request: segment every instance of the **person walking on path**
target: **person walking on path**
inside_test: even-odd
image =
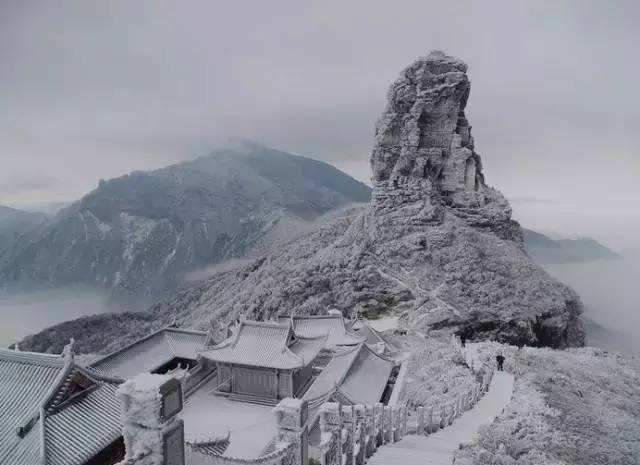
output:
[[[503,365],[505,358],[500,352],[496,357],[498,371],[503,371]]]

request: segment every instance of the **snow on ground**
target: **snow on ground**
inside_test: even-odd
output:
[[[473,445],[462,449],[456,455],[456,465],[638,465],[640,461],[640,372],[637,359],[594,348],[559,350],[526,347],[520,348],[489,342],[476,345],[479,358],[490,362],[498,351],[505,355],[505,367],[516,375],[514,399],[492,425],[481,428],[479,440]]]
[[[217,385],[215,376],[188,398],[181,416],[185,425],[185,437],[186,441],[202,440],[226,435],[230,431],[230,445],[224,455],[232,457],[247,458],[256,458],[275,436],[277,431],[276,419],[271,407],[242,402],[235,402],[209,392]]]
[[[474,407],[457,418],[452,425],[429,436],[408,435],[399,442],[381,447],[369,461],[368,465],[387,465],[392,463],[406,465],[440,465],[451,464],[455,453],[459,448],[460,444],[477,441],[479,427],[491,423],[510,401],[513,393],[514,377],[506,372],[496,372],[489,390]]]

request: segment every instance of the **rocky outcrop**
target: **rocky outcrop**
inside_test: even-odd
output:
[[[464,114],[470,87],[465,63],[436,51],[408,67],[390,89],[387,107],[377,125],[375,143],[371,158],[374,185],[372,199],[368,206],[351,209],[327,224],[242,268],[221,273],[168,301],[156,305],[150,310],[159,322],[176,316],[178,324],[206,327],[211,318],[234,320],[243,315],[253,318],[268,318],[281,313],[323,313],[329,308],[338,308],[345,314],[361,313],[369,316],[387,311],[400,315],[403,325],[433,333],[466,332],[468,339],[490,338],[511,343],[560,347],[584,344],[584,335],[579,315],[582,307],[577,294],[545,273],[524,251],[520,226],[511,219],[511,208],[503,196],[485,183],[481,160],[475,150],[470,126]]]
[[[431,223],[442,223],[445,209],[471,226],[488,228],[505,239],[520,240],[520,229],[511,219],[511,208],[501,193],[485,184],[480,156],[475,152],[471,128],[464,112],[470,92],[466,63],[439,52],[433,52],[425,58],[417,61],[402,72],[400,77],[389,90],[387,107],[378,122],[371,161],[374,190],[372,209],[374,213],[385,215],[392,211],[404,210],[414,219],[419,218]]]

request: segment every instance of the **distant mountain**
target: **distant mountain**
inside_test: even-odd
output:
[[[20,238],[26,234],[31,232],[46,222],[47,216],[41,213],[36,213],[19,210],[4,206],[0,206],[0,263],[2,263],[3,252],[11,249]]]
[[[83,284],[94,285],[111,290],[116,297],[133,297],[148,300],[155,299],[177,288],[185,274],[231,258],[243,257],[256,247],[268,248],[268,243],[294,232],[297,227],[339,207],[369,200],[370,188],[328,164],[253,144],[245,144],[241,147],[217,151],[208,156],[149,172],[138,172],[100,183],[98,188],[60,212],[43,227],[20,237],[6,250],[0,266],[0,287]]]
[[[595,240],[590,238],[570,239],[563,239],[557,240],[540,233],[527,229],[523,229],[523,234],[525,246],[527,251],[532,258],[539,263],[544,264],[555,264],[579,262],[598,260],[604,260],[619,259],[620,256]]]

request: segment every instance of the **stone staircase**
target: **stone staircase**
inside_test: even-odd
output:
[[[451,465],[453,456],[461,443],[467,443],[475,440],[480,426],[492,422],[495,417],[500,414],[506,405],[510,402],[513,391],[514,379],[512,375],[504,372],[496,372],[489,387],[488,391],[473,408],[465,412],[451,425],[429,436],[415,435],[406,435],[400,441],[381,446],[369,460],[366,465]]]
[[[448,441],[444,440],[435,441],[426,436],[411,435],[407,435],[399,442],[386,445],[380,448],[375,455],[370,458],[367,463],[369,465],[377,464],[392,465],[451,465],[452,461],[452,453],[449,449],[450,445]]]
[[[227,396],[229,400],[233,401],[251,403],[260,405],[271,406],[276,406],[281,400],[252,395],[248,394],[244,394],[232,393]]]

